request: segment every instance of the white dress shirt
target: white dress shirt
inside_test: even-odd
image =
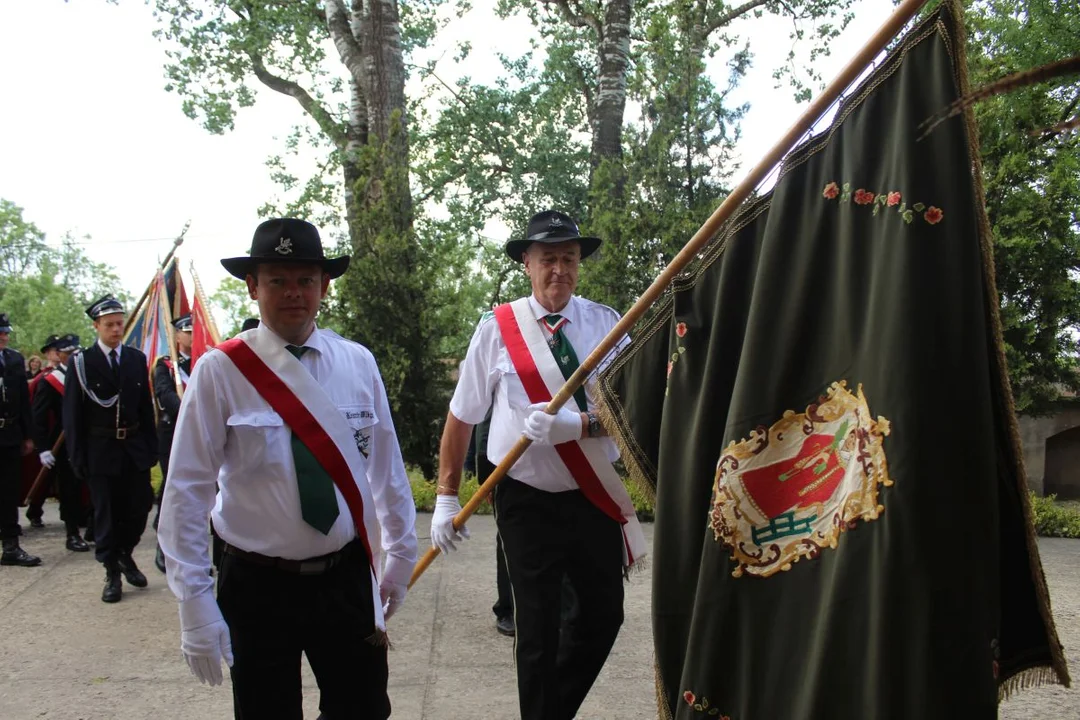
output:
[[[176,427],[159,528],[159,542],[166,559],[169,585],[181,602],[212,590],[207,517],[212,516],[214,528],[224,541],[240,549],[268,556],[299,560],[335,552],[357,537],[348,505],[335,486],[339,515],[326,536],[303,521],[291,445],[291,430],[221,350],[210,350],[197,361],[182,401]],[[382,549],[387,558],[383,577],[407,585],[417,558],[414,503],[389,409],[386,393],[373,356],[367,349],[328,330],[316,329],[303,345],[311,349],[299,359],[334,402],[354,432],[357,453],[366,453],[367,478],[380,528]],[[251,332],[266,333],[282,347],[287,344],[263,324]]]
[[[104,354],[108,362],[109,360],[110,353],[114,351],[116,352],[117,363],[119,364],[122,351],[123,343],[119,343],[116,348],[111,348],[108,346],[99,338],[97,342],[98,347]]]
[[[497,463],[508,454],[522,434],[527,408],[531,403],[505,346],[498,325],[492,314],[486,313],[474,332],[450,406],[450,413],[463,422],[474,425],[485,419],[488,409],[493,409],[486,453],[491,462]],[[619,313],[609,307],[573,295],[567,305],[558,313],[569,321],[562,328],[581,363],[586,358],[620,319]],[[530,446],[509,472],[512,478],[542,490],[556,492],[579,489],[554,447],[535,445]],[[616,347],[590,376],[586,385],[587,407],[594,411],[596,404],[592,384],[595,376],[630,339],[624,336]],[[543,328],[542,319],[550,313],[531,295],[528,304]],[[619,454],[614,441],[606,437],[602,439],[609,461],[618,460]],[[572,397],[564,407],[579,409]]]

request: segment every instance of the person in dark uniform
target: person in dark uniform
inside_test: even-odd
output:
[[[147,580],[134,561],[132,553],[142,536],[153,500],[149,469],[157,460],[157,441],[146,356],[135,347],[121,345],[125,318],[123,305],[110,294],[93,303],[87,310],[98,336],[96,343],[70,357],[67,368],[68,378],[64,400],[63,421],[69,460],[76,474],[88,482],[94,507],[96,559],[106,567],[106,578],[101,600],[108,603],[118,602],[122,597],[121,575],[134,587],[146,587]]]
[[[33,450],[29,396],[25,362],[22,355],[7,347],[12,330],[7,313],[0,313],[0,538],[3,548],[0,565],[33,567],[41,564],[41,558],[27,554],[19,545],[21,529],[18,523],[18,506],[21,480],[22,458]]]
[[[60,335],[49,335],[39,352],[46,358],[46,364],[37,373],[32,372],[32,366],[28,362],[28,381],[29,395],[32,407],[37,388],[51,370],[57,367],[59,361],[53,345],[60,340]],[[43,520],[44,508],[44,502],[49,493],[41,492],[35,497],[26,499],[28,506],[25,515],[30,527],[34,529],[42,529],[46,526]],[[41,449],[37,442],[35,434],[35,445],[40,453]],[[38,357],[32,355],[32,359]],[[43,459],[41,464],[45,464]],[[50,443],[49,448],[53,447]]]
[[[153,378],[154,393],[160,410],[158,421],[158,451],[162,476],[162,482],[155,500],[159,507],[153,522],[153,529],[157,531],[160,514],[160,504],[167,480],[170,454],[175,426],[181,403],[181,397],[177,390],[176,373],[178,368],[181,386],[186,387],[191,370],[191,355],[193,322],[189,314],[176,319],[173,323],[176,333],[179,358],[175,363],[171,358],[163,356],[155,363]],[[155,565],[162,574],[166,571],[164,556],[159,544],[155,553]]]
[[[71,353],[79,349],[79,337],[72,334],[61,336],[50,336],[43,351],[50,362],[35,383],[31,394],[32,424],[33,440],[42,465],[49,468],[57,486],[60,503],[60,516],[65,525],[67,536],[66,549],[77,552],[88,552],[90,548],[80,535],[79,528],[83,514],[81,504],[81,482],[74,474],[66,455],[61,452],[56,456],[52,451],[62,430],[63,401],[66,387],[66,362]],[[46,493],[41,493],[38,500],[31,503],[27,516],[37,507],[35,515],[39,522],[41,517],[41,504]]]

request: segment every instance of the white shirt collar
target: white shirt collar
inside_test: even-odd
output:
[[[325,347],[318,328],[315,323],[312,333],[303,344],[303,346],[314,350],[320,354],[324,353]],[[260,322],[259,326],[256,328],[256,332],[265,333],[270,335],[283,348],[291,343],[287,342],[265,324]]]
[[[102,342],[100,338],[97,341],[98,346],[107,358],[109,357],[110,353],[115,349],[118,363],[122,353],[123,343],[118,344],[116,348],[111,348]]]
[[[572,295],[566,306],[557,313],[568,320],[572,324],[576,322],[578,318],[576,296]],[[541,305],[534,295],[530,294],[528,298],[529,304],[536,319],[541,320],[552,313]]]

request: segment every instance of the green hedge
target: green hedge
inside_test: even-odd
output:
[[[1039,497],[1032,493],[1030,495],[1034,518],[1035,530],[1038,535],[1048,537],[1080,538],[1080,504],[1074,503],[1058,502],[1054,494],[1044,497]]]

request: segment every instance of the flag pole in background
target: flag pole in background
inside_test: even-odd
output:
[[[200,281],[192,261],[189,266],[194,288],[191,311],[192,319],[192,346],[191,355],[193,368],[198,359],[207,349],[220,343],[221,339]]]
[[[175,331],[172,321],[176,318],[175,314],[170,315],[167,303],[167,289],[163,274],[159,269],[159,280],[160,284],[159,295],[159,303],[163,316],[164,326],[169,350],[174,367],[172,374],[177,394],[182,400],[184,391],[180,375],[179,364],[179,354]],[[182,288],[179,277],[179,268],[175,266],[174,270],[177,280],[177,290],[173,308],[177,307]],[[151,386],[153,386],[153,372],[151,368]]]
[[[772,170],[828,110],[831,106],[917,14],[927,0],[904,0],[823,92],[806,110],[788,131],[752,169],[709,218],[558,391],[546,408],[546,413],[555,414],[584,383],[591,373],[640,318],[660,297],[674,279],[715,235]],[[459,530],[532,443],[523,435],[454,519],[453,527]],[[415,566],[409,586],[413,585],[439,554],[439,550],[432,546]]]
[[[155,276],[134,307],[130,309],[128,313],[124,331],[123,344],[128,344],[128,337],[136,320],[139,316],[144,304],[151,293],[157,280]],[[173,245],[163,261],[159,264],[159,269],[163,270],[168,267],[169,263],[173,261],[175,253],[183,242],[186,234],[190,226],[190,221],[185,223],[180,233],[175,240]]]

